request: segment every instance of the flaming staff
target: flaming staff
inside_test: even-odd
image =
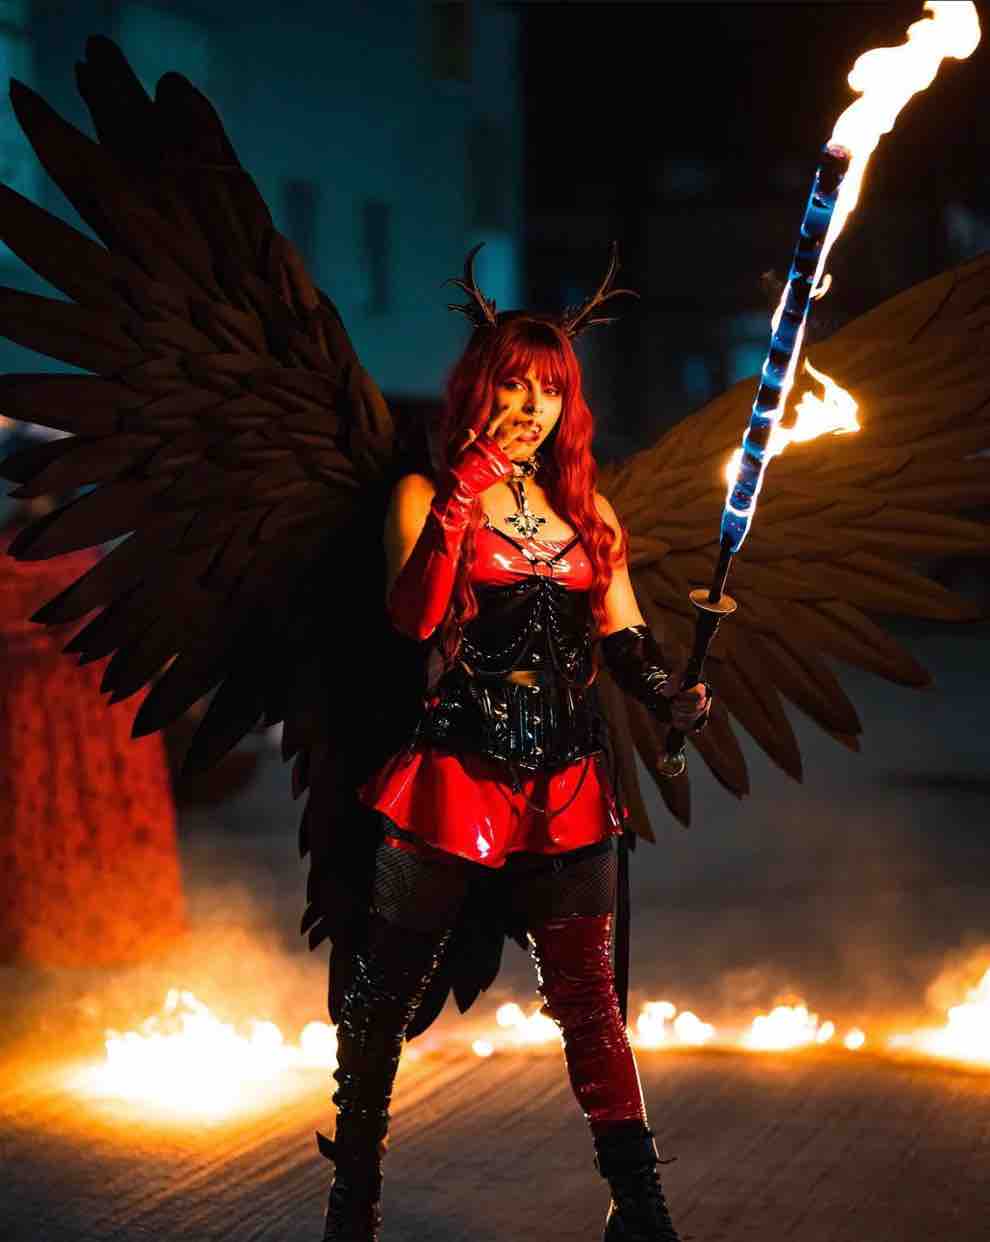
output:
[[[692,653],[684,673],[682,689],[699,683],[710,644],[723,618],[735,611],[737,604],[724,590],[733,555],[739,550],[750,528],[768,460],[787,443],[778,425],[792,385],[804,335],[810,301],[828,290],[823,268],[833,244],[857,202],[865,168],[882,135],[890,131],[906,101],[932,83],[944,58],[966,59],[980,42],[980,27],[974,3],[954,0],[928,0],[924,7],[932,16],[912,24],[901,47],[873,49],[859,57],[848,77],[849,85],[861,95],[838,119],[816,171],[785,288],[771,324],[771,337],[750,419],[722,513],[719,554],[710,588],[691,591],[689,597],[698,614]],[[677,776],[685,769],[684,733],[671,727],[659,771],[663,776]]]

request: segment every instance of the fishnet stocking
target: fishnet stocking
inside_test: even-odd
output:
[[[578,915],[603,915],[614,909],[618,860],[611,841],[602,847],[588,847],[556,855],[514,854],[505,862],[504,879],[512,920],[525,928],[556,918]],[[391,923],[419,931],[437,931],[453,925],[467,893],[472,873],[479,864],[456,858],[440,860],[414,854],[382,841],[377,849],[373,903],[376,910]]]
[[[526,929],[549,920],[563,917],[609,914],[615,903],[617,872],[617,858],[612,842],[608,842],[606,848],[599,848],[598,852],[589,852],[588,847],[556,856],[517,854],[506,862],[509,897],[514,918]]]
[[[376,854],[373,905],[380,915],[391,923],[407,928],[422,931],[437,931],[453,926],[469,885],[472,865],[466,860],[439,861],[414,854],[381,841]]]

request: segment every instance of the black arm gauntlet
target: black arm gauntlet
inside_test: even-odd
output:
[[[637,625],[614,632],[601,640],[602,651],[607,667],[620,688],[645,705],[662,722],[671,723],[670,701],[660,692],[672,675],[665,667],[658,645],[648,625]],[[707,682],[703,682],[709,702],[709,708],[687,732],[700,732],[708,723],[712,691]]]
[[[648,626],[638,625],[613,632],[601,640],[602,653],[609,671],[620,688],[642,703],[662,721],[669,724],[671,718],[670,702],[661,692],[661,687],[670,680],[671,673],[665,668],[658,645]]]

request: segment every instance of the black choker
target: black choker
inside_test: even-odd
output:
[[[540,467],[540,463],[538,454],[534,454],[531,458],[516,462],[513,462],[513,474],[511,477],[515,479],[535,477]]]

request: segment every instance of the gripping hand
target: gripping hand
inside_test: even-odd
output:
[[[706,726],[711,702],[711,691],[707,683],[698,683],[704,692],[703,697],[697,695],[698,687],[682,690],[673,673],[667,668],[652,632],[647,625],[637,625],[616,631],[602,639],[602,651],[607,667],[620,688],[643,704],[663,723],[680,725],[682,713],[691,715],[693,723],[685,722],[689,731],[698,732]]]

